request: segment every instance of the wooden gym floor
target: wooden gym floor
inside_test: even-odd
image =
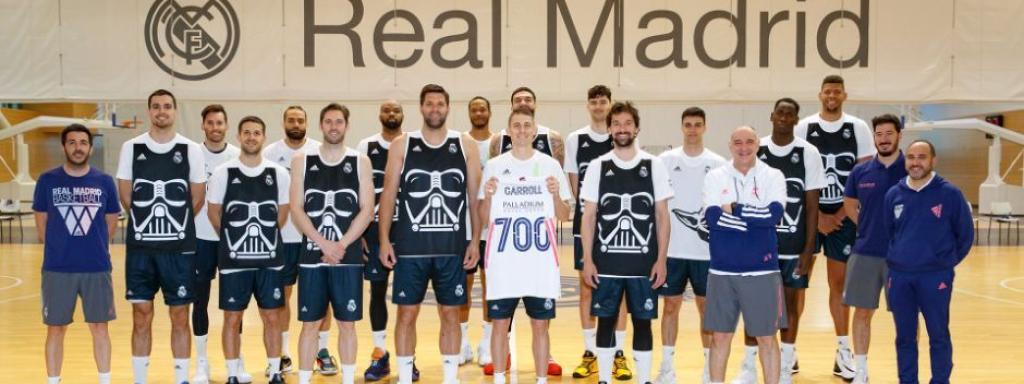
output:
[[[954,340],[955,366],[952,381],[960,383],[1019,383],[1024,381],[1024,275],[1024,247],[976,247],[958,270],[954,288],[951,328]],[[41,321],[39,292],[42,246],[37,244],[19,245],[0,245],[0,360],[6,380],[15,383],[41,382],[45,380],[44,350],[45,328]],[[835,343],[832,324],[827,308],[827,289],[823,257],[818,257],[801,324],[801,334],[797,344],[801,371],[794,380],[801,383],[842,383],[831,374]],[[551,327],[552,354],[564,367],[562,378],[550,378],[551,382],[596,383],[596,375],[587,379],[573,380],[570,372],[578,362],[582,349],[575,289],[577,282],[571,261],[571,246],[562,245],[560,251],[563,279],[563,298]],[[118,319],[110,324],[113,348],[113,383],[131,383],[130,351],[131,307],[124,299],[123,246],[115,245],[112,249],[114,261],[114,280]],[[96,379],[89,334],[79,309],[65,341],[64,383],[94,383]],[[680,384],[698,382],[702,364],[699,342],[696,335],[697,313],[691,301],[683,309],[675,366]],[[896,383],[893,324],[887,312],[878,312],[875,317],[872,351],[869,356],[872,383]],[[437,349],[438,319],[435,311],[423,310],[420,319],[417,363],[422,372],[422,383],[436,383],[441,381],[441,360]],[[171,355],[168,347],[169,325],[165,308],[158,298],[149,380],[152,384],[172,383]],[[265,382],[262,373],[266,363],[261,340],[260,321],[252,303],[246,314],[243,347],[247,367],[259,383]],[[220,344],[222,315],[216,308],[217,287],[215,283],[210,308],[211,318],[209,352],[214,383],[226,380]],[[521,326],[517,334],[520,382],[533,383],[534,377],[529,351],[529,327]],[[357,323],[359,334],[358,382],[362,382],[362,371],[366,368],[372,345],[368,321],[364,305],[364,321]],[[460,368],[463,383],[490,382],[473,363]],[[481,333],[479,303],[471,312],[470,336],[475,349]],[[734,377],[742,358],[741,339],[736,338],[727,379]],[[921,381],[929,379],[927,337],[921,333]],[[293,319],[291,323],[291,343],[288,350],[297,365],[296,348],[300,324]],[[654,370],[660,365],[659,324],[655,321]],[[339,382],[339,377],[316,377],[315,383]],[[337,328],[332,326],[332,346],[336,342]],[[286,380],[293,383],[299,379],[290,374]],[[393,334],[388,334],[388,345],[393,346]],[[393,382],[397,372],[392,360]],[[475,287],[473,298],[477,300],[479,292]],[[390,312],[393,325],[394,307]]]

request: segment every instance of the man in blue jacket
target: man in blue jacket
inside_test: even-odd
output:
[[[954,268],[967,256],[973,241],[973,226],[970,207],[959,189],[932,171],[936,161],[934,146],[926,140],[914,140],[906,150],[905,159],[908,176],[888,191],[885,198],[886,232],[891,234],[887,256],[887,264],[889,269],[888,288],[888,302],[895,321],[899,383],[918,383],[918,313],[923,315],[929,338],[932,376],[931,384],[948,384],[953,365],[949,321],[951,296],[953,288]]]

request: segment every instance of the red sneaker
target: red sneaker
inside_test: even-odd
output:
[[[551,358],[548,363],[547,372],[547,376],[562,376],[562,367],[555,361]]]
[[[493,362],[484,365],[483,370],[485,376],[494,376],[494,366]],[[510,370],[511,364],[511,360],[510,355],[506,359],[506,372]],[[559,372],[561,372],[561,368],[559,366]],[[550,371],[550,365],[549,367],[549,373]]]

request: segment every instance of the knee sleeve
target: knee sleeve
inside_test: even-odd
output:
[[[196,283],[194,301],[191,316],[194,336],[203,336],[208,334],[209,322],[208,307],[211,285],[209,280],[202,279]]]
[[[611,348],[615,346],[615,329],[617,320],[617,316],[610,317],[599,317],[597,325],[596,345],[600,348]]]
[[[372,331],[381,331],[386,329],[388,321],[388,315],[386,299],[387,281],[371,281],[370,286],[371,290],[370,295],[371,295],[369,309],[369,313]]]
[[[632,346],[634,351],[652,351],[653,340],[651,320],[647,319],[639,319],[633,318],[632,321],[634,334]]]

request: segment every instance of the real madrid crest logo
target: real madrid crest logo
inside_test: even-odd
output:
[[[239,47],[240,30],[238,17],[230,3],[226,0],[155,0],[149,10],[144,24],[144,39],[149,56],[160,69],[174,77],[185,80],[198,81],[212,77],[223,70],[231,62]]]
[[[273,178],[268,174],[265,179],[266,184],[269,186],[273,185]]]
[[[183,160],[183,158],[182,154],[178,151],[176,151],[173,156],[173,159],[172,159],[175,164],[181,164]]]
[[[848,139],[851,138],[852,134],[850,130],[851,129],[845,128],[847,129],[843,129],[842,135],[844,139]]]
[[[457,148],[455,144],[454,143],[450,143],[448,149],[449,152],[453,154],[457,152]]]
[[[641,166],[639,173],[640,177],[647,177],[648,175],[648,171],[646,167],[647,166]]]
[[[545,148],[546,147],[544,142],[542,141],[537,141],[536,145],[536,149],[538,150],[542,150],[542,152]]]
[[[705,166],[704,171],[705,174],[709,173],[710,169],[711,170],[710,166]]]
[[[345,163],[343,167],[343,171],[348,174],[352,172],[352,168],[351,163]]]
[[[794,153],[791,157],[791,162],[794,164],[796,164],[800,162],[800,155],[796,153]]]

